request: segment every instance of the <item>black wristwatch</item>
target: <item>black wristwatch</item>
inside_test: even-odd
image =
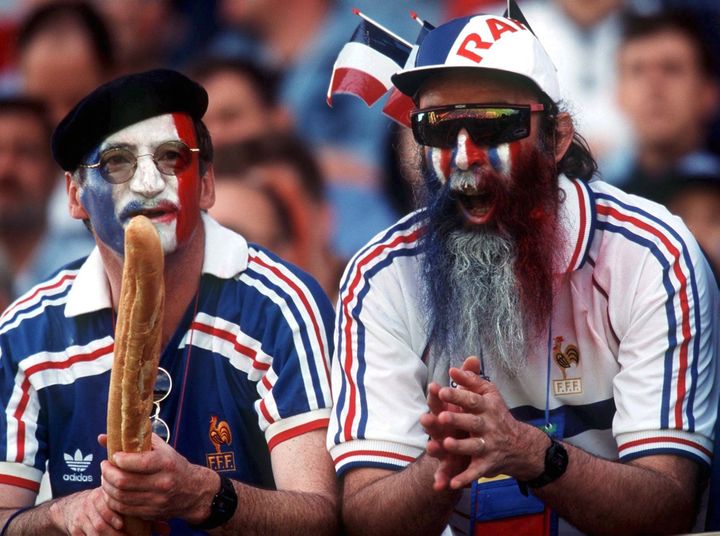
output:
[[[564,474],[567,468],[568,462],[568,453],[562,444],[550,437],[551,444],[545,452],[544,469],[543,473],[533,480],[523,482],[518,480],[518,484],[522,493],[527,496],[527,487],[534,488],[539,488],[548,484],[554,481]]]
[[[213,499],[211,505],[211,511],[209,516],[202,522],[191,527],[202,530],[209,530],[218,527],[231,519],[236,510],[238,502],[237,494],[231,480],[225,476],[220,476],[221,480],[220,485],[220,489]]]

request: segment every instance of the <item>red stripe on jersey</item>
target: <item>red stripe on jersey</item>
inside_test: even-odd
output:
[[[41,362],[28,368],[25,372],[26,377],[21,387],[22,395],[15,412],[14,416],[18,422],[17,447],[17,452],[16,461],[21,462],[24,457],[25,431],[25,424],[22,417],[27,405],[29,398],[29,391],[30,385],[29,378],[34,374],[45,370],[58,369],[65,369],[79,362],[87,362],[95,360],[112,352],[114,347],[114,342],[91,352],[83,354],[79,354],[72,356],[65,360],[56,362],[50,361]]]
[[[254,262],[268,269],[272,272],[292,288],[300,299],[311,319],[317,340],[321,350],[322,356],[322,360],[325,371],[327,381],[330,382],[330,372],[327,363],[328,362],[318,322],[310,304],[305,295],[294,281],[289,278],[280,270],[275,266],[271,266],[258,257],[250,255],[248,261]]]
[[[52,290],[61,286],[67,281],[71,281],[76,278],[76,274],[66,274],[54,283],[38,287],[31,295],[16,302],[4,312],[3,317],[7,316],[24,304],[36,298],[41,293]]]
[[[701,452],[710,458],[712,458],[713,454],[710,450],[697,443],[687,439],[674,437],[650,437],[652,438],[647,438],[631,441],[618,446],[618,451],[621,452],[626,449],[642,445],[665,442],[681,444],[684,445],[689,446]]]
[[[274,447],[283,442],[311,431],[328,427],[329,423],[329,418],[321,418],[323,419],[314,420],[282,432],[272,437],[268,444],[269,451],[272,451]]]
[[[38,492],[40,487],[40,483],[27,479],[10,475],[0,475],[0,484],[4,484],[23,488],[34,492]]]
[[[578,203],[580,211],[579,217],[580,219],[576,246],[567,269],[567,271],[571,271],[575,265],[582,250],[584,236],[587,219],[584,192],[583,188],[579,185],[577,181],[573,181],[572,183],[576,189],[579,201]]]
[[[362,277],[362,268],[367,265],[385,251],[393,248],[400,244],[406,244],[415,241],[422,231],[418,228],[408,235],[400,235],[390,242],[378,245],[356,264],[354,271],[354,276],[341,305],[345,322],[345,360],[344,367],[349,387],[349,406],[344,425],[344,436],[346,441],[351,440],[352,425],[355,418],[355,394],[356,388],[355,383],[352,379],[352,359],[353,355],[352,346],[352,318],[349,309],[349,305],[354,298],[356,289]]]
[[[259,405],[260,410],[263,416],[266,420],[266,421],[271,424],[276,421],[275,420],[270,414],[266,406],[265,400],[262,400]]]
[[[237,337],[230,332],[205,324],[196,321],[191,324],[191,329],[195,329],[202,332],[219,338],[231,343],[238,352],[248,357],[252,360],[252,367],[255,369],[264,371],[269,369],[270,365],[257,360],[257,352],[253,349],[238,342]]]
[[[680,367],[678,373],[678,381],[675,408],[674,407],[676,429],[683,429],[682,407],[686,392],[685,380],[688,364],[689,339],[691,335],[689,313],[689,307],[687,289],[687,279],[680,266],[679,260],[680,252],[661,231],[638,219],[620,212],[616,209],[608,206],[598,205],[597,209],[599,213],[606,216],[611,215],[618,220],[632,224],[660,239],[663,244],[673,258],[673,271],[680,284],[679,295],[681,307],[681,317],[682,339],[680,346]]]
[[[339,456],[334,459],[335,464],[351,456],[373,456],[396,459],[403,461],[412,462],[416,460],[413,457],[396,453],[384,451],[366,450],[357,450],[355,451],[345,453]]]

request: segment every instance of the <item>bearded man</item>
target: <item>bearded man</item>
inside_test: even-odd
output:
[[[710,459],[718,403],[716,334],[718,295],[708,266],[687,228],[659,205],[626,194],[592,177],[598,169],[582,138],[574,132],[571,116],[559,108],[561,98],[553,64],[527,25],[509,18],[481,15],[451,21],[430,32],[420,45],[414,66],[392,76],[394,85],[417,104],[410,117],[426,180],[425,208],[409,215],[370,242],[350,261],[341,285],[332,376],[335,403],[327,443],[343,485],[343,517],[349,534],[484,534],[671,533],[689,531],[699,518],[698,505]]]

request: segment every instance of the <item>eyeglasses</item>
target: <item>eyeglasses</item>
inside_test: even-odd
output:
[[[167,370],[158,366],[158,373],[153,392],[153,400],[154,412],[151,416],[151,430],[167,443],[170,441],[170,430],[168,424],[159,416],[160,412],[160,403],[168,397],[172,389],[172,379]]]
[[[80,164],[81,168],[97,169],[104,180],[111,184],[121,184],[130,180],[136,171],[138,157],[150,156],[159,172],[165,175],[176,175],[188,168],[192,161],[192,153],[199,152],[200,148],[191,148],[181,141],[167,141],[158,146],[154,153],[136,155],[127,148],[119,147],[107,149],[100,154],[99,162],[92,164]]]
[[[457,135],[462,128],[466,129],[474,144],[481,146],[494,146],[524,138],[529,135],[531,113],[544,110],[544,105],[537,103],[526,105],[484,104],[459,104],[421,109],[411,112],[411,123],[415,140],[422,145],[439,148],[454,148],[457,142]]]

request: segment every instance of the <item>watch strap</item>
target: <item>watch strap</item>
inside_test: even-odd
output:
[[[231,519],[237,509],[238,500],[236,492],[231,480],[221,475],[220,478],[220,489],[211,502],[211,510],[210,514],[205,520],[198,524],[192,525],[194,529],[209,530],[218,527]]]
[[[527,488],[539,488],[548,484],[556,480],[565,473],[568,463],[568,455],[567,451],[561,443],[548,436],[551,442],[545,453],[544,466],[543,472],[536,478],[529,481],[517,481],[522,493],[527,496]]]

